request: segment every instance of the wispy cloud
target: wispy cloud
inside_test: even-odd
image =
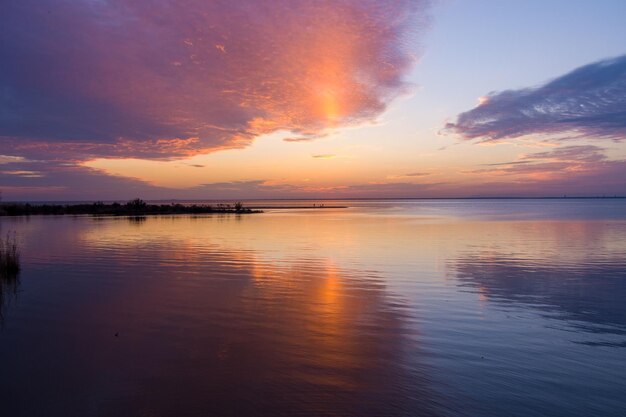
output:
[[[463,172],[476,177],[471,190],[475,196],[559,196],[565,194],[575,196],[626,195],[626,160],[608,158],[603,148],[591,145],[581,145],[579,146],[567,146],[549,151],[521,155],[517,160],[493,164],[485,164],[486,168],[480,168]]]
[[[7,170],[3,171],[0,171],[2,174],[19,176],[29,178],[38,178],[43,176],[42,172],[37,171],[23,170]]]
[[[313,133],[305,134],[303,133],[297,136],[284,138],[283,141],[288,142],[309,142],[329,136],[329,132],[325,132],[323,133]]]
[[[624,161],[609,161],[605,154],[605,150],[601,147],[590,145],[580,145],[576,146],[567,146],[544,152],[538,152],[521,155],[518,160],[500,163],[484,164],[490,168],[481,168],[474,170],[467,171],[465,173],[495,175],[531,175],[543,177],[554,176],[570,176],[574,173],[579,175],[583,172],[595,171],[607,164],[611,164],[615,162],[622,163]]]
[[[426,176],[431,175],[431,173],[427,172],[410,172],[412,173],[397,174],[393,175],[389,175],[388,174],[387,179],[394,179],[413,178],[423,177]]]
[[[373,182],[364,184],[355,184],[344,186],[330,187],[324,190],[325,194],[330,196],[342,198],[412,198],[427,197],[435,195],[439,195],[441,186],[446,184],[442,182],[432,183],[390,182]]]
[[[24,157],[16,156],[4,155],[0,155],[0,164],[14,163],[17,162],[24,162],[25,158]]]
[[[626,55],[616,58],[603,60],[579,68],[539,87],[490,93],[482,99],[477,107],[459,115],[455,123],[447,124],[445,130],[456,133],[466,139],[478,138],[482,141],[497,141],[532,134],[572,134],[576,137],[600,138],[618,140],[626,139]]]
[[[336,155],[332,154],[319,154],[315,155],[312,155],[312,158],[319,159],[331,159],[336,157]]]
[[[169,189],[158,187],[141,180],[105,174],[104,172],[95,169],[64,163],[58,163],[37,161],[26,163],[12,163],[5,165],[7,169],[0,171],[0,188],[7,200],[53,200],[57,199],[70,200],[100,200],[104,198],[116,198],[127,199],[142,196],[146,198],[169,198]]]

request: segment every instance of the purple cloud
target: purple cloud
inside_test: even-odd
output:
[[[4,152],[27,157],[44,157],[62,160],[83,160],[98,157],[172,158],[248,145],[254,137],[280,130],[290,131],[301,137],[314,137],[330,127],[353,124],[374,118],[386,108],[386,104],[406,88],[402,78],[413,61],[405,39],[424,19],[428,1],[396,0],[382,3],[372,0],[308,1],[107,0],[22,0],[3,2],[0,18],[0,131],[0,144]]]
[[[482,168],[466,172],[469,173],[507,175],[507,174],[524,175],[554,175],[559,176],[575,174],[580,175],[580,173],[595,171],[607,165],[618,163],[623,165],[624,161],[611,161],[606,157],[604,148],[591,145],[578,145],[576,146],[567,146],[547,151],[523,155],[517,160],[508,162],[489,164],[484,164],[490,168]]]
[[[555,134],[572,132],[578,136],[619,140],[626,139],[626,55],[616,58],[603,60],[579,68],[540,87],[489,93],[476,108],[460,114],[455,123],[447,123],[445,131],[457,133],[466,139],[479,138],[483,141],[494,141],[531,134]]]
[[[584,196],[613,195],[626,196],[626,180],[623,174],[626,170],[626,160],[611,160],[605,154],[605,149],[591,145],[581,145],[577,146],[567,146],[547,151],[523,155],[515,161],[491,164],[485,164],[488,168],[481,168],[464,172],[464,173],[478,175],[489,180],[473,183],[471,196],[560,196],[564,194],[571,196]]]

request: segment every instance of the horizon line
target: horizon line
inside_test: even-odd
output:
[[[553,200],[558,199],[563,200],[586,199],[626,199],[626,195],[618,195],[608,196],[605,195],[601,196],[501,196],[484,196],[462,197],[353,197],[341,198],[337,197],[325,198],[312,198],[308,197],[304,198],[219,198],[215,199],[207,198],[195,198],[183,199],[179,198],[169,199],[165,198],[159,199],[146,199],[145,202],[177,202],[211,201],[218,202],[241,201],[378,201],[383,200],[387,201],[398,200]],[[0,201],[0,205],[10,203],[88,203],[100,201],[107,202],[112,202],[129,201],[125,198],[111,199],[102,200],[98,199],[80,200],[14,200]]]

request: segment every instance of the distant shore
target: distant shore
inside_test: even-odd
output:
[[[284,209],[282,210],[289,209],[287,210],[296,209],[342,209],[349,208],[349,206],[337,205],[314,204],[310,206],[295,205],[275,206],[270,205],[262,206],[253,206],[252,209],[258,209],[262,210],[267,209],[267,210],[274,209]]]
[[[200,204],[185,205],[181,204],[149,204],[140,199],[135,199],[124,204],[96,202],[89,204],[42,204],[20,203],[6,203],[0,204],[0,216],[54,215],[86,215],[135,216],[158,215],[187,214],[200,214],[223,213],[242,214],[261,213],[261,210],[244,207],[243,203],[210,205]]]
[[[151,204],[140,199],[136,199],[123,203],[116,202],[108,203],[101,202],[85,203],[67,203],[63,204],[45,203],[26,203],[12,202],[0,203],[0,216],[56,215],[132,216],[187,214],[202,214],[223,213],[242,214],[261,213],[265,210],[296,209],[339,209],[348,208],[347,206],[339,205],[314,204],[305,206],[297,205],[287,205],[275,206],[269,205],[246,207],[240,202],[229,204],[224,203],[208,204],[185,204],[177,203]]]

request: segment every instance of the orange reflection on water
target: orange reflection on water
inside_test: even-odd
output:
[[[18,312],[9,319],[22,331],[9,333],[0,348],[11,357],[2,371],[30,390],[16,390],[16,398],[27,404],[28,391],[49,392],[50,374],[65,381],[63,391],[71,390],[73,404],[105,403],[104,415],[131,408],[135,415],[168,414],[182,403],[198,405],[208,415],[223,415],[223,410],[237,403],[239,414],[292,415],[295,408],[305,415],[384,415],[390,404],[403,416],[435,404],[421,343],[449,343],[450,372],[459,372],[459,349],[482,353],[481,339],[491,332],[497,340],[503,339],[501,330],[520,336],[518,323],[494,319],[493,303],[541,302],[541,307],[592,323],[623,325],[623,315],[608,315],[615,308],[605,302],[618,286],[608,277],[623,265],[608,258],[625,251],[625,222],[563,221],[485,221],[447,217],[358,212],[331,209],[242,216],[201,216],[149,217],[142,221],[121,218],[59,217],[19,219],[13,224],[26,243],[23,281],[31,285]],[[587,295],[592,314],[580,315],[578,300]],[[494,387],[511,386],[510,372],[503,371]],[[463,362],[469,379],[480,373],[470,360]],[[46,337],[46,355],[27,350],[41,342]],[[475,317],[489,319],[498,329],[476,324]],[[42,399],[36,404],[56,404],[59,394]],[[431,337],[417,337],[427,327]],[[10,343],[17,334],[20,349]],[[54,245],[42,237],[55,236]],[[532,388],[533,372],[525,386]],[[529,366],[525,356],[520,369]],[[476,299],[481,310],[475,316]]]
[[[372,274],[342,267],[329,258],[322,258],[311,253],[307,256],[294,256],[294,249],[306,252],[312,246],[346,244],[348,237],[339,238],[326,228],[307,234],[307,243],[293,238],[291,251],[283,252],[272,243],[277,234],[264,233],[268,218],[209,217],[149,218],[139,223],[113,218],[100,220],[82,219],[84,228],[78,229],[81,246],[65,246],[65,256],[70,257],[73,249],[108,264],[107,270],[130,275],[117,283],[113,275],[110,293],[82,314],[87,318],[104,317],[112,312],[123,312],[133,320],[127,323],[119,317],[115,319],[124,334],[142,334],[141,328],[166,327],[173,317],[179,317],[174,340],[188,333],[200,338],[185,347],[189,359],[200,358],[208,364],[217,361],[231,367],[250,355],[258,355],[254,365],[261,376],[276,373],[274,366],[288,366],[291,383],[311,384],[327,389],[357,392],[362,390],[385,391],[378,380],[392,377],[397,370],[379,368],[378,357],[387,355],[403,341],[389,342],[402,337],[403,316],[388,306],[384,288]],[[251,237],[249,226],[256,230],[260,240],[239,241],[239,236]],[[134,341],[142,346],[146,334]],[[263,250],[251,250],[259,244],[265,245]],[[209,337],[217,340],[215,345],[204,338]],[[275,351],[282,352],[280,358],[275,358]],[[329,390],[327,402],[333,396]],[[303,221],[302,216],[292,221]]]

